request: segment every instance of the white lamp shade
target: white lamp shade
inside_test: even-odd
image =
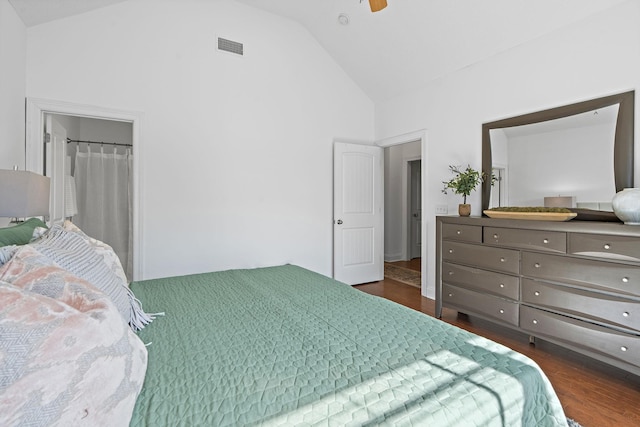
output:
[[[50,178],[28,171],[6,170],[0,170],[0,217],[9,217],[24,218],[34,216],[49,216],[49,211],[50,183]]]

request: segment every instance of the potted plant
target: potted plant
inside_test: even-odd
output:
[[[449,170],[456,175],[448,181],[443,181],[444,187],[442,191],[446,195],[448,190],[452,190],[454,194],[459,194],[463,195],[463,203],[459,205],[459,216],[469,216],[471,212],[471,205],[466,203],[466,199],[477,187],[484,179],[484,173],[475,170],[468,165],[466,169],[462,170],[460,166],[449,165]]]

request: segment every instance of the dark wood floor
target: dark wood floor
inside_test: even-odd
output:
[[[540,340],[534,345],[529,344],[528,335],[459,313],[453,310],[445,309],[442,317],[443,321],[496,341],[533,359],[544,371],[552,383],[568,417],[578,422],[584,427],[623,427],[640,426],[640,377],[633,375],[552,344]],[[361,291],[386,298],[431,316],[435,314],[435,301],[421,296],[419,289],[393,280],[387,280],[356,286]],[[394,264],[420,271],[420,259]]]

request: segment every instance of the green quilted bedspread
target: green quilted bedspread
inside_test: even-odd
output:
[[[485,426],[567,426],[563,410],[548,380],[533,361],[503,346],[387,300],[366,294],[341,283],[296,266],[287,265],[253,270],[238,270],[135,282],[131,286],[146,312],[165,312],[138,334],[149,350],[149,362],[143,390],[138,398],[131,426],[199,426],[294,425],[355,426],[370,425]]]

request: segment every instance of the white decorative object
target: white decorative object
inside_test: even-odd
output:
[[[640,225],[640,188],[625,188],[614,196],[612,200],[613,211],[620,220],[629,225]]]
[[[551,197],[544,197],[544,207],[555,207],[572,208],[576,208],[576,196],[553,196]]]

